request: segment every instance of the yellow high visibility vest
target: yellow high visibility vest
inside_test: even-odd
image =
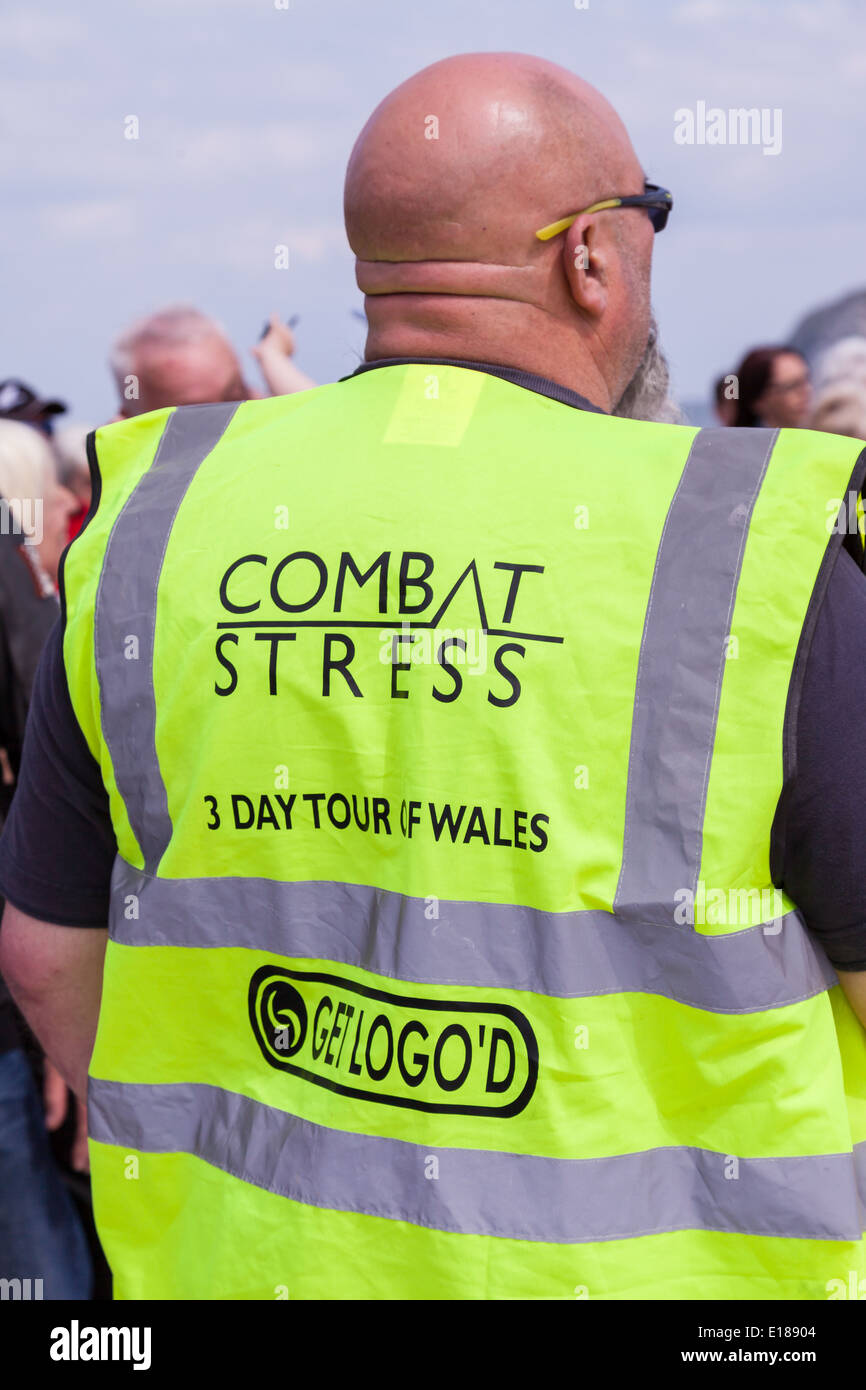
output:
[[[105,779],[118,846],[101,1014],[90,1079],[91,1158],[96,1219],[121,1298],[827,1298],[833,1280],[865,1274],[866,1040],[822,951],[773,879],[769,836],[783,784],[793,771],[793,733],[784,723],[842,536],[828,535],[826,499],[846,495],[860,445],[807,431],[707,430],[626,421],[578,410],[473,369],[401,364],[286,398],[158,411],[96,431],[99,507],[65,559],[65,659],[74,710]]]

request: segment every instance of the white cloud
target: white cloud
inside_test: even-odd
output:
[[[727,24],[743,13],[744,6],[741,0],[683,0],[683,3],[676,4],[669,18],[676,24],[701,26]]]
[[[851,20],[860,18],[860,0],[855,0],[857,11],[853,11],[851,4],[844,0],[794,0],[784,6],[784,24],[789,25],[801,33],[805,33],[831,36],[849,28]]]
[[[187,168],[198,178],[263,175],[277,178],[281,170],[310,168],[325,157],[334,143],[325,126],[307,121],[277,121],[255,125],[208,123],[199,115],[200,126],[187,133],[181,129],[172,141],[164,122],[159,122],[153,136],[164,149],[171,140]]]
[[[28,104],[15,107],[13,94],[8,91],[0,102],[0,121],[8,133],[0,144],[0,176],[53,183],[60,177],[66,182],[97,183],[109,188],[152,188],[219,186],[229,182],[278,180],[286,174],[315,170],[342,156],[346,138],[328,117],[244,124],[209,120],[206,112],[172,120],[133,102],[108,113],[90,113],[75,105],[75,81],[68,88],[69,116],[58,106],[41,103],[31,90]],[[124,138],[124,120],[130,113],[139,117],[139,139]],[[9,127],[15,129],[16,139],[9,139]]]
[[[134,210],[130,204],[122,200],[82,200],[46,204],[41,211],[40,217],[44,236],[59,240],[79,240],[91,243],[127,238],[133,235],[135,226]]]
[[[86,39],[87,28],[79,17],[68,12],[59,13],[37,8],[21,8],[0,14],[0,50],[7,59],[10,55],[40,61],[55,57],[58,53]]]
[[[335,222],[292,224],[273,218],[256,217],[236,218],[226,215],[213,230],[205,227],[195,231],[182,230],[169,237],[162,251],[167,260],[229,269],[249,275],[267,271],[286,278],[288,284],[299,267],[309,266],[349,254],[343,224]],[[288,246],[288,269],[279,271],[275,267],[275,247]]]

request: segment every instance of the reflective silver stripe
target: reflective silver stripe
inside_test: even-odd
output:
[[[622,864],[614,904],[616,924],[673,926],[678,890],[695,891],[699,872],[703,815],[724,663],[724,650],[751,513],[777,433],[771,431],[702,430],[696,435],[665,522],[650,591],[638,665],[629,760]],[[106,553],[96,604],[96,659],[103,704],[103,729],[121,792],[148,871],[154,873],[171,836],[171,823],[154,738],[156,713],[152,669],[156,598],[162,559],[177,509],[198,465],[219,439],[236,405],[187,407],[171,415],[154,461],[116,521]],[[794,978],[794,998],[813,991],[814,970]],[[751,944],[740,949],[759,969],[771,952]],[[617,934],[613,955],[634,953],[637,939]],[[131,632],[139,641],[139,660],[126,660],[125,639]],[[666,948],[660,953],[675,969],[688,948]],[[609,936],[610,916],[594,914]],[[705,947],[700,958],[688,964],[701,966],[710,950]],[[801,957],[806,950],[798,938],[793,953]],[[127,563],[131,547],[136,551],[136,565]],[[598,954],[608,961],[607,939]],[[679,928],[680,939],[693,934]]]
[[[167,543],[177,511],[197,469],[222,436],[237,407],[237,403],[189,406],[175,410],[169,417],[152,463],[117,516],[107,545],[95,605],[95,663],[99,682],[103,736],[109,750],[117,784],[147,868],[154,872],[172,834],[167,799],[155,747],[155,701],[153,681],[153,654],[157,590]],[[131,656],[131,637],[137,641],[137,655]]]
[[[782,918],[776,935],[766,934],[760,926],[717,937],[645,923],[625,924],[604,911],[552,913],[517,906],[438,900],[438,919],[427,920],[424,900],[365,886],[331,882],[283,882],[253,878],[166,879],[149,877],[117,858],[112,884],[111,937],[124,944],[205,947],[243,947],[288,957],[320,959],[354,965],[395,980],[515,989],[556,997],[645,992],[721,1013],[748,1013],[778,1007],[818,994],[836,981],[835,973],[795,912]],[[131,894],[137,900],[131,921],[124,907]]]
[[[778,432],[769,430],[736,430],[704,429],[696,435],[662,532],[647,608],[637,675],[629,761],[622,866],[613,908],[625,921],[673,923],[678,890],[695,892],[701,862],[703,818],[725,659],[725,648],[751,515]]]
[[[667,1231],[694,1229],[813,1240],[860,1241],[864,1213],[858,1193],[866,1189],[866,1144],[849,1153],[805,1157],[739,1158],[736,1180],[731,1177],[731,1156],[702,1149],[671,1147],[595,1159],[556,1159],[487,1150],[443,1149],[323,1127],[232,1092],[197,1084],[145,1085],[89,1079],[89,1124],[91,1139],[145,1152],[186,1152],[257,1187],[317,1207],[371,1214],[438,1230],[553,1243],[603,1241]],[[425,1164],[433,1152],[438,1159],[438,1181],[425,1181]]]

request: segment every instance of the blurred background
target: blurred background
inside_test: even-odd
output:
[[[696,424],[708,419],[710,382],[733,365],[747,343],[786,341],[803,314],[866,283],[864,260],[863,95],[866,78],[866,5],[857,0],[531,0],[440,0],[430,6],[388,0],[224,0],[91,0],[81,12],[52,0],[33,6],[11,0],[0,19],[0,166],[6,211],[0,221],[0,378],[15,377],[69,403],[69,417],[97,422],[112,417],[116,402],[106,362],[108,344],[129,321],[167,303],[187,300],[225,323],[252,381],[262,385],[249,353],[269,312],[298,316],[297,365],[320,382],[352,372],[363,354],[362,305],[342,227],[342,181],[348,154],[362,124],[383,95],[415,70],[454,52],[508,49],[540,54],[575,70],[600,88],[624,117],[650,179],[673,189],[676,212],[656,247],[654,301],[677,396]],[[709,106],[781,109],[781,150],[767,155],[760,145],[682,145],[674,141],[675,111]],[[277,245],[288,247],[288,269],[274,268]]]

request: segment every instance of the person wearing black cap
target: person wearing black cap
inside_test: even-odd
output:
[[[50,436],[53,432],[53,420],[56,415],[65,413],[68,408],[65,402],[55,398],[47,399],[41,398],[28,386],[20,380],[11,378],[0,382],[0,417],[19,421],[33,426]]]

